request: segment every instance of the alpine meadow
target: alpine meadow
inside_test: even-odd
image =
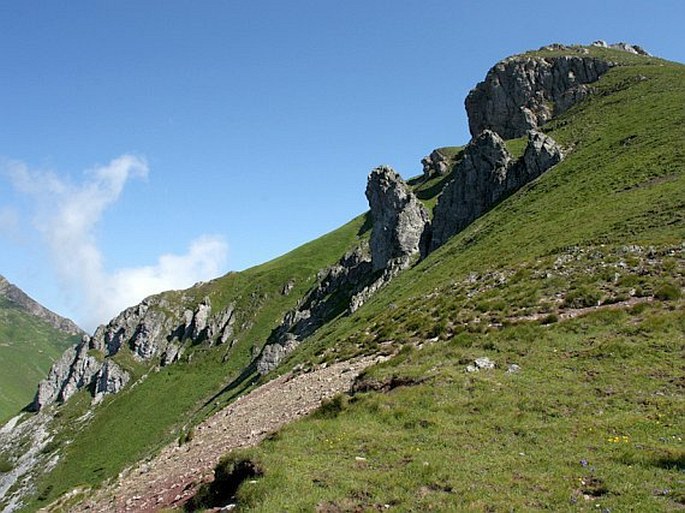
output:
[[[6,512],[166,511],[319,512],[682,511],[685,506],[684,288],[685,277],[685,65],[655,57],[636,45],[598,42],[588,46],[553,44],[497,62],[465,100],[471,140],[460,146],[438,148],[422,160],[423,174],[405,180],[387,165],[372,169],[365,190],[370,209],[337,229],[274,260],[177,291],[151,296],[79,340],[54,338],[34,394],[11,402],[18,415],[0,429],[0,508]],[[2,300],[0,316],[19,315]]]

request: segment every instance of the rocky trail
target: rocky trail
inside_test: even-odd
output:
[[[355,379],[365,368],[386,358],[382,356],[367,356],[353,360],[320,367],[310,372],[297,375],[289,374],[276,378],[237,400],[196,427],[192,440],[180,446],[175,443],[169,444],[155,458],[121,474],[116,482],[96,492],[91,498],[76,506],[71,506],[69,510],[75,512],[137,512],[146,513],[183,505],[196,491],[201,483],[212,480],[214,467],[220,458],[233,449],[255,445],[268,435],[288,423],[313,411],[325,400],[350,389]]]

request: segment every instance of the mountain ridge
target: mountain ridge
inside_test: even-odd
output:
[[[421,255],[417,244],[402,245],[400,237],[391,240],[392,248],[386,247],[375,253],[381,255],[393,255],[399,266],[387,265],[387,258],[383,256],[384,265],[377,268],[377,274],[372,273],[361,282],[354,279],[340,297],[334,296],[338,288],[335,279],[356,266],[371,259],[363,250],[353,258],[355,248],[363,248],[373,240],[373,230],[392,232],[402,223],[404,209],[417,203],[413,200],[380,202],[387,217],[375,215],[372,203],[372,224],[361,218],[348,228],[345,242],[338,244],[335,251],[331,251],[326,265],[316,270],[316,265],[298,279],[291,275],[289,263],[269,288],[253,288],[247,297],[230,295],[214,287],[225,287],[226,281],[238,279],[238,276],[226,277],[198,288],[174,294],[168,293],[163,296],[166,304],[156,303],[157,313],[172,313],[172,322],[164,329],[139,322],[147,315],[147,309],[129,323],[125,316],[95,337],[98,342],[83,341],[79,354],[83,354],[80,361],[98,364],[99,358],[93,351],[106,351],[108,360],[120,364],[130,371],[135,383],[145,370],[135,367],[147,363],[146,354],[160,358],[172,343],[177,355],[181,347],[186,355],[172,365],[166,365],[156,374],[151,374],[137,386],[139,390],[154,381],[158,383],[162,375],[181,377],[181,367],[189,371],[198,359],[204,358],[198,348],[208,351],[225,350],[222,361],[234,361],[236,356],[231,350],[241,348],[246,366],[241,375],[232,380],[223,390],[237,395],[239,390],[249,390],[251,384],[265,378],[259,378],[251,366],[260,354],[264,355],[268,345],[245,346],[244,336],[250,337],[251,323],[259,322],[255,316],[246,315],[245,305],[256,313],[276,301],[281,305],[277,311],[283,312],[270,320],[271,334],[278,334],[280,327],[286,326],[284,333],[292,336],[281,339],[291,345],[289,354],[280,354],[279,361],[292,365],[298,361],[307,366],[308,359],[323,365],[331,358],[335,361],[377,351],[384,351],[382,343],[401,346],[409,336],[452,344],[451,340],[460,340],[461,333],[472,334],[475,339],[493,329],[508,333],[507,322],[537,322],[548,317],[553,326],[560,318],[565,322],[572,319],[562,309],[590,307],[598,303],[609,304],[611,300],[627,309],[630,303],[621,303],[631,298],[655,298],[657,302],[669,296],[666,290],[681,290],[682,282],[670,283],[671,289],[659,283],[659,279],[669,278],[674,280],[682,263],[682,248],[677,245],[657,247],[653,250],[637,245],[634,250],[609,247],[604,249],[602,245],[614,240],[619,241],[631,240],[632,236],[627,236],[612,225],[628,221],[632,233],[645,237],[655,220],[644,215],[655,208],[653,192],[656,185],[665,191],[674,191],[679,181],[677,167],[673,184],[652,180],[663,175],[664,169],[647,166],[641,175],[656,174],[642,178],[636,175],[618,174],[610,175],[621,184],[642,184],[646,181],[653,184],[631,191],[632,202],[624,217],[620,212],[612,212],[613,217],[607,215],[608,211],[602,210],[602,215],[595,219],[588,219],[584,226],[575,227],[566,220],[559,225],[566,233],[553,229],[549,223],[544,224],[549,242],[538,240],[526,221],[546,214],[534,211],[531,201],[545,194],[551,197],[557,194],[557,204],[565,204],[575,212],[581,212],[583,207],[564,194],[573,175],[582,173],[584,164],[599,143],[586,136],[607,120],[597,121],[593,117],[595,110],[600,113],[608,96],[625,97],[630,88],[639,87],[644,97],[646,85],[652,87],[651,91],[659,91],[649,82],[660,80],[655,68],[647,74],[647,67],[652,61],[638,61],[646,64],[634,74],[632,70],[605,76],[617,77],[615,81],[573,96],[578,98],[579,109],[565,109],[563,120],[553,117],[540,129],[554,135],[555,140],[561,144],[567,157],[562,163],[564,173],[553,167],[551,177],[545,175],[521,185],[517,193],[493,195],[488,187],[483,196],[476,195],[484,216],[448,237],[427,255]],[[519,224],[529,227],[515,238],[516,229],[503,236],[513,237],[526,250],[514,247],[502,254],[479,255],[475,250],[498,229],[489,222],[491,218],[502,220],[502,212],[508,211],[518,214]],[[473,159],[469,151],[463,150],[449,160],[449,171],[443,166],[435,166],[436,171],[429,171],[421,182],[413,184],[413,190],[407,189],[403,181],[387,190],[394,190],[397,198],[420,194],[421,187],[430,187],[434,180],[440,183],[440,190],[446,191],[449,184],[459,183],[450,174]],[[492,172],[495,181],[506,182],[508,169],[514,153],[525,161],[525,152],[509,152],[512,145],[525,146],[526,141],[499,141],[492,136],[486,145],[489,150],[494,148],[501,157],[490,159],[486,150],[483,160],[487,165],[477,165],[477,176]],[[610,264],[610,269],[626,273],[628,277],[619,279],[614,283],[610,281],[598,291],[591,281],[576,290],[575,283],[585,280],[580,268],[570,267],[571,262],[586,264],[592,277],[601,272],[601,267],[594,268],[592,255],[601,253],[601,263]],[[537,283],[537,275],[546,276],[550,270],[566,269],[567,274],[560,276],[554,286],[555,293],[545,289],[531,295],[518,292],[515,287],[533,286],[524,279],[519,286],[514,277],[521,276],[536,277],[530,283]],[[670,233],[682,233],[682,215],[678,221],[677,199],[672,192],[658,212],[660,216],[670,217],[671,222],[660,229],[668,241]],[[464,288],[469,291],[463,298],[459,297],[454,316],[447,315],[451,308],[438,309],[430,304],[434,300],[449,303],[452,289],[460,290]],[[539,51],[550,59],[559,52],[571,51],[583,55],[588,55],[578,47],[545,47]],[[117,394],[103,400],[105,408],[114,408],[129,395],[140,393],[124,388],[117,399]],[[64,404],[65,411],[74,408],[74,401],[88,402],[89,398],[85,390],[90,385],[89,378],[83,380],[85,386],[81,392],[75,391],[75,397]],[[221,392],[194,412],[200,418],[221,407],[213,402],[222,396]],[[302,326],[309,326],[308,320],[318,318],[323,321],[312,333],[307,330],[295,333],[290,330],[300,321],[306,321]],[[360,305],[351,312],[348,306],[351,299],[363,291],[355,288],[358,283],[364,283],[368,288]],[[636,144],[642,144],[643,132],[634,127],[627,127],[636,131],[624,147],[635,153]],[[311,317],[314,311],[312,299],[319,301],[331,301],[331,308],[323,308],[323,315]],[[412,380],[425,378],[401,376],[396,379],[388,376],[388,389],[393,389],[392,382],[412,384]],[[157,336],[164,333],[171,334],[163,344],[171,344],[150,351],[141,349],[153,347]],[[507,302],[514,304],[522,303],[521,312],[498,316],[498,310],[509,309]],[[460,277],[464,270],[464,262],[471,262],[474,268],[481,269],[481,274]],[[589,52],[605,52],[613,60],[620,61],[621,54],[602,48],[584,48]],[[537,145],[539,152],[545,145],[533,132],[527,144]],[[448,270],[449,282],[433,273],[432,269],[439,267]],[[502,293],[512,288],[503,307],[502,300],[487,294]],[[418,297],[407,299],[404,291],[418,288],[422,291]],[[383,369],[370,371],[373,376],[381,375],[378,390],[384,390]],[[576,131],[576,126],[587,127],[588,121],[582,116],[588,116],[595,128]],[[332,511],[346,510],[335,507],[323,501],[318,504]],[[550,208],[548,213],[561,219],[564,212]],[[539,263],[520,259],[526,254],[535,255]],[[597,192],[588,189],[585,193],[586,198],[597,198]],[[643,276],[637,288],[629,281],[639,275]],[[222,330],[210,329],[213,319],[223,326]],[[605,130],[601,134],[611,142],[616,136]],[[265,268],[275,269],[274,264],[265,264],[266,267],[252,271],[256,276]],[[577,250],[567,251],[569,246],[573,247],[574,240],[583,244]],[[659,232],[655,230],[649,237],[656,244]],[[54,492],[47,490],[43,501],[54,497]],[[437,292],[431,292],[430,280],[435,280]],[[231,318],[231,334],[223,340]],[[650,258],[659,265],[649,271]],[[305,334],[306,344],[302,345],[303,340],[297,340],[298,334]],[[392,177],[388,170],[378,172],[381,176]],[[553,255],[558,261],[549,262],[545,254]],[[435,193],[421,201],[432,201],[438,195]],[[641,197],[647,202],[644,208],[636,201]],[[265,370],[279,369],[276,372],[286,372],[284,368],[275,366]],[[678,159],[676,146],[676,154],[670,162],[677,166]],[[554,246],[555,237],[562,241],[562,247]],[[394,253],[398,239],[401,252]],[[39,415],[50,415],[49,407]],[[366,504],[359,497],[354,504]],[[270,337],[256,338],[267,343]],[[658,73],[678,73],[669,69]],[[621,136],[620,141],[628,141],[626,134]],[[594,187],[604,186],[595,179]],[[451,210],[443,205],[444,210],[451,216]],[[481,298],[475,305],[470,298]],[[665,77],[660,83],[671,84]],[[602,163],[602,169],[609,169],[608,164]],[[653,78],[639,78],[645,73]],[[71,368],[79,367],[74,359]],[[108,409],[101,409],[100,414],[105,415]],[[376,390],[374,385],[369,388],[358,390]],[[409,357],[405,356],[396,360],[400,362]],[[220,400],[230,401],[231,395]],[[587,187],[578,182],[577,188]],[[108,348],[117,346],[115,353]],[[238,387],[236,392],[232,392],[233,385]],[[605,193],[605,202],[611,201]],[[330,290],[326,284],[335,284]],[[345,252],[345,257],[335,256]],[[491,317],[481,321],[486,314]],[[483,345],[482,352],[490,346]],[[133,358],[134,365],[126,359]],[[534,96],[536,88],[530,88]],[[442,200],[441,196],[437,201],[439,206]],[[435,222],[435,211],[431,222]],[[616,64],[612,69],[621,68]],[[643,55],[637,59],[647,59]],[[556,188],[550,189],[552,182]],[[669,225],[671,232],[665,231]],[[423,311],[433,311],[430,315]],[[675,292],[672,299],[677,299]],[[407,355],[414,354],[407,350]],[[501,246],[506,246],[503,240]]]
[[[56,329],[61,331],[69,335],[82,335],[86,333],[75,323],[71,320],[61,316],[43,306],[28,295],[18,287],[9,282],[4,276],[0,275],[0,295],[18,305],[28,313],[34,316],[44,320]]]

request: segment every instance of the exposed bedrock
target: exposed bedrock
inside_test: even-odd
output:
[[[501,61],[488,71],[485,80],[479,83],[468,95],[465,101],[472,136],[477,136],[484,130],[492,130],[505,139],[521,137],[529,130],[538,128],[554,116],[560,114],[585,97],[589,91],[588,85],[596,81],[614,65],[610,61],[588,56],[563,56],[549,57],[515,56]]]
[[[366,190],[366,194],[370,207],[370,213],[373,224],[370,241],[373,270],[378,271],[385,269],[395,262],[403,262],[419,252],[419,247],[424,228],[429,218],[428,212],[399,175],[389,167],[381,166],[373,170],[369,176]]]
[[[438,248],[499,202],[560,161],[562,157],[561,149],[551,137],[536,131],[530,131],[528,135],[528,143],[522,159],[514,160],[501,137],[493,131],[485,130],[474,138],[465,149],[463,159],[455,166],[454,177],[445,187],[435,208],[432,224],[428,228],[429,234],[424,237],[430,241],[429,246],[430,251]]]

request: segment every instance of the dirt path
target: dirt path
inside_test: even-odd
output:
[[[349,389],[360,372],[370,365],[383,360],[382,356],[373,356],[335,364],[295,376],[288,374],[271,381],[240,398],[196,427],[191,441],[181,446],[170,444],[153,460],[124,473],[115,483],[96,493],[93,497],[70,509],[75,512],[154,512],[162,508],[181,505],[193,495],[200,483],[212,479],[214,467],[220,458],[232,449],[256,445],[261,440],[284,425],[311,412],[319,406],[323,400]]]

